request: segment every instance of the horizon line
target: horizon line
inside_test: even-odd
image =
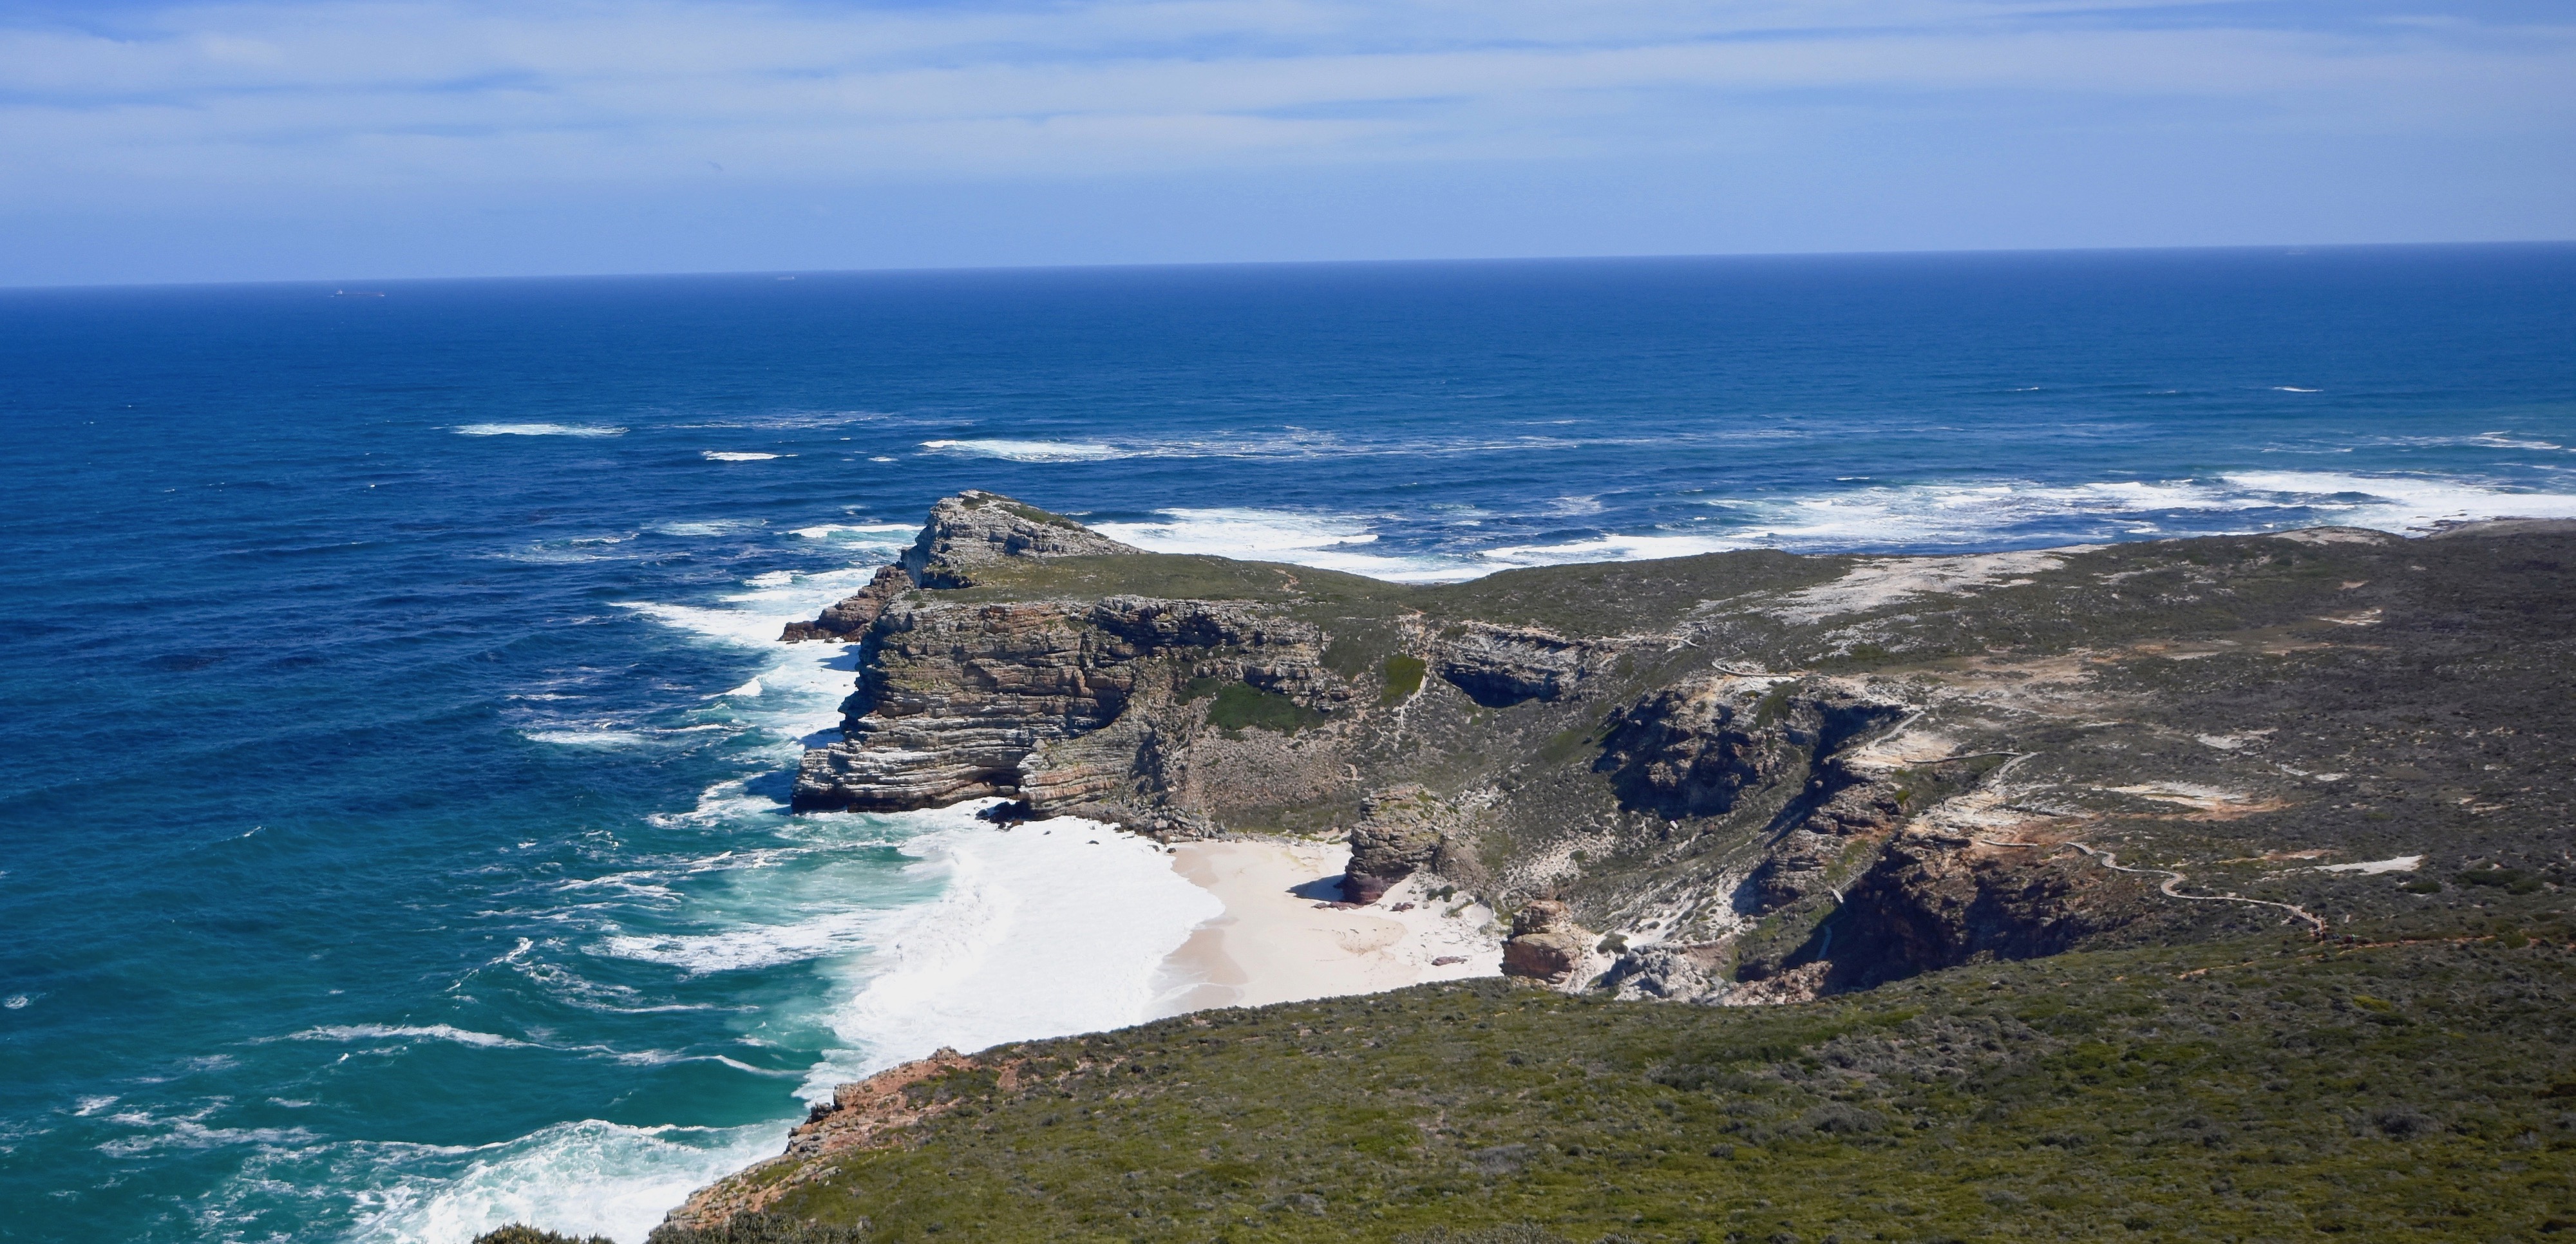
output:
[[[1936,248],[1913,250],[1775,251],[1260,260],[1226,260],[1090,263],[753,269],[681,269],[635,272],[579,272],[386,277],[290,278],[197,281],[0,284],[0,293],[180,289],[265,288],[303,286],[403,285],[559,281],[599,281],[739,277],[774,278],[1188,270],[1194,269],[1434,266],[1616,262],[1817,259],[1969,258],[1973,257],[2186,254],[2273,252],[2289,255],[2328,252],[2576,247],[2576,238],[2515,240],[2303,243],[2299,242],[2073,247]]]

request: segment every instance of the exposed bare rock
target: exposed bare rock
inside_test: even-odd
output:
[[[1542,899],[1525,904],[1513,917],[1511,937],[1503,944],[1502,971],[1507,976],[1558,988],[1579,984],[1579,977],[1592,951],[1597,936],[1575,924],[1564,902]]]
[[[1722,674],[1702,677],[1646,695],[1613,713],[1596,771],[1610,774],[1623,803],[1673,818],[1726,814],[1748,790],[1772,786],[1787,778],[1804,779],[1811,761],[1838,751],[1857,737],[1894,723],[1906,707],[1844,680],[1753,678]]]
[[[1072,520],[998,494],[971,490],[936,502],[915,544],[902,555],[900,564],[918,586],[929,588],[955,588],[973,585],[975,570],[1008,557],[1044,558],[1110,554],[1133,554],[1143,551],[1104,536]]]
[[[2272,908],[2159,893],[2133,876],[2023,847],[2000,855],[1971,844],[2033,824],[2082,824],[2085,837],[2310,911],[2345,874],[2264,871],[2278,852],[2433,857],[2417,826],[2565,823],[2541,807],[2527,723],[2565,711],[2553,660],[2576,537],[2548,525],[2494,524],[2434,543],[2348,529],[1928,560],[1728,554],[1617,568],[1569,568],[1451,587],[1409,588],[1299,567],[1135,553],[1057,517],[981,492],[942,501],[906,563],[804,629],[861,646],[841,741],[804,758],[796,807],[901,810],[1000,796],[1021,816],[1085,815],[1169,838],[1280,831],[1350,835],[1347,894],[1366,901],[1426,867],[1470,889],[1555,895],[1591,921],[1718,951],[1705,959],[1641,953],[1613,967],[1616,988],[1654,998],[1728,989],[1729,1001],[1808,995],[1961,962],[2097,943],[2149,918],[2194,927],[2267,919]],[[1572,915],[1538,910],[1514,939],[1513,974],[1566,984],[1597,964]],[[2482,754],[2436,774],[2416,721],[2460,722]],[[1120,554],[1049,574],[1008,559]],[[2407,652],[2448,652],[2438,675]]]
[[[666,1217],[666,1224],[712,1230],[741,1215],[761,1212],[799,1184],[828,1171],[828,1167],[811,1159],[850,1150],[883,1147],[907,1128],[952,1109],[957,1103],[922,1096],[918,1087],[932,1078],[953,1072],[980,1070],[984,1064],[944,1047],[927,1058],[900,1065],[861,1081],[836,1086],[832,1103],[815,1105],[806,1121],[792,1130],[784,1154],[699,1190]],[[1003,1088],[1013,1087],[1014,1066],[1000,1067]]]
[[[913,587],[911,579],[899,565],[889,565],[879,569],[869,584],[860,591],[826,608],[813,622],[788,624],[781,637],[782,642],[821,640],[837,642],[855,642],[863,638],[889,602]]]
[[[1113,719],[1124,704],[1131,678],[1099,662],[1096,633],[1084,624],[1080,607],[1051,602],[894,608],[876,620],[858,694],[845,706],[844,741],[808,751],[801,766],[794,805],[800,809],[896,810],[936,806],[972,798],[1019,794],[1019,765],[1041,742],[1099,728]]]
[[[1980,851],[1972,841],[1916,832],[1892,839],[1869,872],[1854,885],[1832,928],[1843,949],[1833,955],[1828,982],[1836,988],[1854,988],[1982,959],[2021,959],[2056,953],[2084,937],[2133,922],[2150,910],[2152,887],[2138,877],[2089,866],[2072,853],[2054,859],[2042,853]]]
[[[1417,870],[1432,866],[1442,845],[1445,821],[1452,813],[1420,785],[1407,784],[1371,794],[1363,803],[1362,819],[1351,831],[1351,855],[1343,884],[1348,898],[1361,903],[1375,903],[1390,888]]]
[[[1553,702],[1569,694],[1584,680],[1591,666],[1609,651],[1611,646],[1569,639],[1548,630],[1475,623],[1441,645],[1436,662],[1438,674],[1484,707],[1506,707],[1534,699]]]
[[[1246,737],[1198,737],[1209,706],[1188,696],[1191,682],[1236,683],[1307,712],[1353,699],[1351,688],[1321,668],[1319,630],[1254,603],[1114,596],[1092,602],[894,603],[874,622],[858,691],[844,706],[843,741],[805,753],[794,798],[797,809],[904,810],[995,796],[1029,799],[1036,815],[1093,812],[1187,829],[1193,790],[1233,807],[1303,800],[1340,785],[1341,758],[1309,754],[1269,731],[1237,731]],[[1161,815],[1153,809],[1180,794],[1184,806]],[[1251,782],[1252,790],[1229,790],[1236,778]]]
[[[1713,1003],[1724,999],[1730,986],[1721,974],[1726,949],[1720,944],[1681,945],[1656,944],[1623,950],[1598,983],[1623,1000],[1651,999]]]

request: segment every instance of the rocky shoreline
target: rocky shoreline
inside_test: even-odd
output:
[[[1627,998],[1730,1005],[1804,1001],[1968,963],[2286,930],[2311,938],[2410,909],[2414,870],[2534,878],[2562,864],[2566,783],[2529,778],[2569,727],[2563,652],[2530,645],[2567,628],[2576,524],[2505,520],[2412,539],[2357,528],[1953,557],[1794,556],[1763,552],[1512,572],[1448,588],[1410,588],[1301,567],[1144,553],[1008,497],[972,492],[941,501],[901,563],[784,638],[856,644],[860,674],[836,742],[807,751],[794,790],[798,810],[901,810],[1000,797],[1025,817],[1086,816],[1166,841],[1284,833],[1347,837],[1346,902],[1379,904],[1396,885],[1512,913],[1499,968],[1527,984]],[[799,1132],[799,1144],[871,1144],[903,1130],[878,1089],[856,1087]],[[702,1225],[759,1200],[709,1192],[686,1212]]]
[[[2220,823],[2310,798],[2332,779],[2250,758],[2273,748],[2271,718],[2208,716],[2175,744],[2174,727],[2117,719],[2140,695],[2116,685],[2186,661],[2247,662],[2289,687],[2326,653],[2374,651],[2421,542],[2360,529],[1947,558],[1792,557],[1763,553],[1515,572],[1454,589],[1404,588],[1311,569],[1142,553],[1011,498],[970,492],[941,502],[901,564],[790,635],[858,643],[861,674],[837,743],[808,751],[795,788],[798,809],[900,810],[1001,796],[1033,816],[1084,815],[1166,840],[1283,831],[1346,835],[1353,846],[1346,898],[1366,904],[1418,870],[1512,911],[1541,898],[1564,906],[1543,936],[1600,928],[1619,944],[1578,981],[1563,963],[1538,974],[1564,985],[1608,981],[1647,996],[1779,1001],[1989,956],[2046,953],[2127,927],[2260,915],[2185,911],[2144,882],[2051,846],[2080,824]],[[2527,543],[2565,548],[2565,525],[2521,521],[2453,532],[2437,545],[2454,559]],[[1653,580],[1643,611],[1599,607],[1587,582]],[[2136,760],[2113,780],[2086,772],[2109,750]]]

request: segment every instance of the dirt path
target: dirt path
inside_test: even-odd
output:
[[[2186,880],[2184,874],[2170,869],[2132,867],[2119,864],[2114,853],[2071,840],[2054,843],[2042,843],[1980,838],[1972,838],[1976,842],[1991,846],[2041,849],[2068,846],[2081,851],[2108,869],[2136,874],[2164,876],[2158,892],[2176,900],[2228,902],[2275,908],[2289,913],[2290,917],[2306,922],[2317,937],[2327,936],[2327,926],[2322,919],[2293,904],[2228,895],[2199,895],[2180,893],[2177,888]]]

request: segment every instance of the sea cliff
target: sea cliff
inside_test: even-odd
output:
[[[855,644],[860,672],[837,741],[806,753],[794,791],[798,809],[895,810],[998,797],[1001,817],[1084,816],[1168,841],[1283,832],[1348,838],[1347,902],[1374,903],[1399,882],[1482,898],[1511,919],[1499,966],[1510,979],[1584,1003],[1816,1004],[1967,964],[2138,962],[2203,973],[2235,952],[2328,958],[2344,945],[2543,938],[2549,990],[2561,988],[2571,786],[2564,750],[2576,733],[2576,525],[2507,520],[2412,539],[2355,528],[1944,557],[1796,556],[1762,551],[1509,572],[1458,586],[1405,587],[1299,566],[1144,553],[1009,498],[973,492],[943,501],[897,567],[786,637]],[[670,1239],[781,1205],[845,1224],[904,1199],[843,1151],[975,1143],[966,1116],[1019,1120],[1051,1097],[1190,1071],[1200,1020],[1165,1021],[1134,1042],[1053,1044],[914,1065],[819,1112],[786,1157],[694,1198]],[[1508,1065],[1593,1046],[1505,993],[1480,992],[1457,1011],[1523,1028]],[[1258,1019],[1231,1043],[1275,1040],[1281,1060],[1330,1044],[1370,1077],[1396,1056]],[[1225,1196],[1137,1196],[1159,1207],[1150,1239],[1240,1219]],[[1689,1076],[1727,1084],[1840,1040],[1821,1030]],[[1276,1189],[1246,1238],[1329,1238],[1298,1226],[1299,1193]],[[1524,1142],[1455,1157],[1490,1176],[1543,1160]],[[1390,1005],[1389,1047],[1421,1041],[1430,998]],[[2097,993],[2064,1005],[2101,1011],[2121,974],[2068,967]],[[1399,1096],[1438,1114],[1443,1072],[1430,1068]],[[1447,1150],[1410,1105],[1405,1152]],[[1373,1008],[1323,1006],[1342,1034],[1365,1034]],[[1943,983],[1915,990],[1945,1016],[1967,1006]],[[1883,1131],[1894,1115],[1857,1107],[1846,1131]],[[2015,971],[1994,988],[2040,991],[2046,973]],[[1558,1146],[1545,1161],[1580,1167],[1584,1148]]]

